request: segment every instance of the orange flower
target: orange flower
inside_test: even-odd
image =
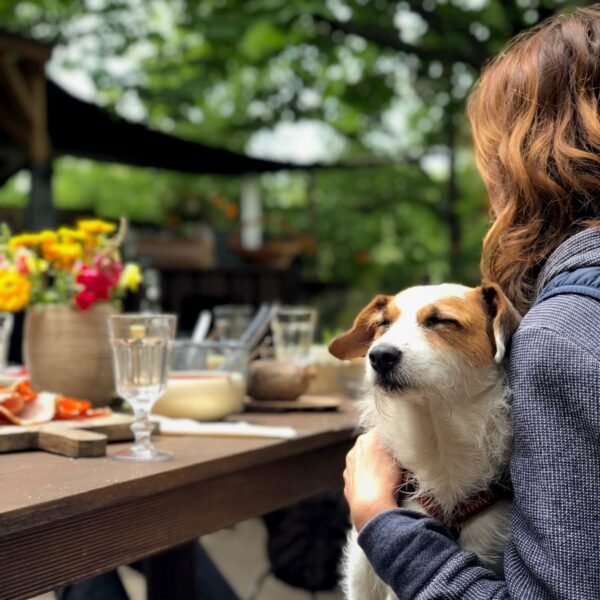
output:
[[[44,259],[51,262],[57,267],[66,270],[71,269],[76,260],[82,257],[83,251],[81,245],[75,242],[49,242],[42,245],[42,253]]]

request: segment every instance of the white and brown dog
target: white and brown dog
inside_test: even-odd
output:
[[[362,424],[367,429],[376,427],[383,442],[406,472],[408,483],[399,495],[400,506],[434,515],[455,532],[460,546],[476,552],[484,563],[498,571],[502,568],[502,555],[508,532],[509,500],[500,498],[511,444],[511,422],[505,373],[502,364],[508,340],[519,324],[520,316],[496,285],[483,285],[474,289],[452,284],[409,288],[394,296],[377,296],[357,317],[352,328],[332,341],[329,350],[335,356],[343,360],[367,355],[365,379],[368,391],[363,401]],[[349,600],[380,600],[396,597],[389,588],[375,575],[352,532],[347,549],[345,568],[345,591]]]

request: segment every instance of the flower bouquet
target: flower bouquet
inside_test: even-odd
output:
[[[24,233],[12,236],[5,225],[0,232],[0,311],[18,312],[30,305],[45,304],[62,304],[86,310],[98,302],[117,302],[128,290],[137,291],[141,278],[139,267],[132,263],[122,263],[118,249],[124,237],[126,228],[124,221],[118,233],[116,224],[100,220],[81,220],[75,228],[62,227],[57,230],[46,230],[39,233]]]
[[[12,235],[5,225],[0,232],[0,311],[16,312],[27,308],[24,331],[24,357],[33,388],[100,403],[110,400],[114,387],[107,329],[107,316],[117,311],[121,300],[128,291],[137,291],[141,278],[139,267],[132,263],[123,263],[119,251],[126,229],[125,220],[118,229],[115,224],[100,220],[82,220],[74,227],[62,227],[56,230]]]

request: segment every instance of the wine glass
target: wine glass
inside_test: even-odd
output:
[[[174,456],[170,453],[158,451],[151,443],[152,425],[149,418],[152,407],[165,390],[168,371],[169,355],[176,328],[176,316],[156,314],[124,314],[109,316],[109,333],[113,354],[114,375],[118,394],[130,404],[134,413],[134,421],[131,427],[135,439],[133,447],[113,455],[114,460],[131,461],[162,461],[169,460]]]

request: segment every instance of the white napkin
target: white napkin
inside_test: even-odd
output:
[[[266,426],[249,423],[244,421],[228,422],[202,422],[184,418],[176,419],[152,414],[152,420],[160,423],[160,433],[164,435],[197,435],[221,437],[241,437],[291,439],[297,436],[296,430],[290,427],[280,426]]]

